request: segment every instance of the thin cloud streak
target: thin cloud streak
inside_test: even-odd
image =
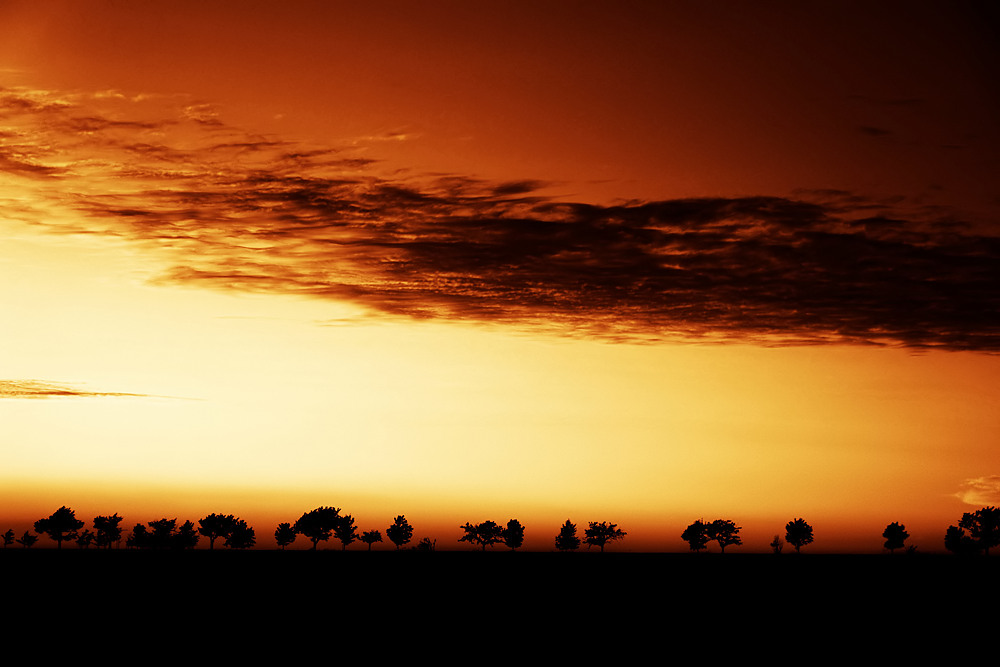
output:
[[[353,302],[383,315],[499,324],[625,341],[732,341],[774,345],[842,343],[989,351],[1000,350],[1000,239],[993,233],[938,213],[840,191],[805,193],[799,199],[772,196],[691,198],[607,206],[559,201],[539,194],[546,184],[533,181],[491,183],[464,176],[390,178],[376,175],[377,162],[346,149],[305,146],[227,126],[209,106],[189,101],[151,101],[112,95],[66,98],[50,92],[0,88],[0,167],[32,196],[21,197],[15,217],[52,230],[114,235],[170,251],[171,265],[156,280],[218,289],[299,295]],[[52,224],[44,211],[57,205],[74,211],[80,222]]]
[[[0,399],[33,399],[66,398],[117,397],[149,397],[149,395],[143,394],[116,392],[104,392],[81,389],[68,384],[33,380],[0,380]]]
[[[992,475],[965,480],[961,486],[961,490],[954,495],[964,503],[975,506],[994,505],[1000,505],[1000,475]]]

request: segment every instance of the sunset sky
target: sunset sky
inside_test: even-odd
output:
[[[22,531],[63,504],[84,520],[118,511],[127,527],[164,517],[195,520],[212,512],[234,513],[255,526],[260,546],[271,546],[274,527],[322,504],[340,507],[364,529],[383,529],[400,513],[441,548],[460,549],[461,523],[519,518],[529,547],[548,551],[562,522],[612,521],[629,533],[613,550],[686,550],[679,533],[694,519],[730,518],[743,527],[743,551],[762,551],[790,518],[805,517],[816,531],[815,551],[879,551],[886,523],[904,522],[920,551],[941,551],[945,529],[965,512],[1000,502],[1000,14],[986,2],[272,2],[0,0],[0,529]]]

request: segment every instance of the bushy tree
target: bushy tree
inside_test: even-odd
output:
[[[910,537],[904,526],[896,522],[889,523],[881,536],[885,539],[884,547],[892,553],[897,549],[904,547],[905,540]]]
[[[466,541],[480,546],[484,552],[487,547],[502,542],[503,539],[502,534],[503,530],[501,526],[492,520],[489,520],[479,524],[472,524],[467,522],[462,528],[466,533],[458,540],[459,542]]]
[[[6,549],[9,545],[15,543],[16,535],[12,528],[4,533],[2,537],[3,539],[3,545]]]
[[[279,547],[283,550],[289,545],[293,543],[296,538],[297,534],[295,530],[290,523],[286,522],[282,523],[279,523],[274,533],[275,540]]]
[[[93,518],[93,523],[96,536],[95,540],[97,547],[109,549],[121,540],[122,530],[119,523],[124,519],[116,514],[109,516],[98,516]]]
[[[57,548],[61,548],[62,542],[66,540],[75,540],[78,530],[84,526],[84,522],[75,518],[75,514],[72,509],[62,506],[51,515],[35,522],[34,529],[36,533],[47,535],[57,543]]]
[[[628,533],[618,528],[617,524],[613,524],[606,522],[589,522],[588,527],[584,532],[584,540],[589,546],[599,546],[602,553],[606,545],[611,542],[623,539]]]
[[[436,541],[432,542],[428,537],[422,537],[419,541],[415,547],[415,550],[419,552],[433,552],[435,548]]]
[[[786,528],[785,541],[792,545],[795,549],[798,554],[801,547],[813,542],[813,529],[803,518],[796,518],[786,524]]]
[[[359,539],[353,516],[349,515],[343,516],[334,529],[334,535],[342,544],[342,550],[346,550],[347,546]]]
[[[126,539],[126,548],[133,548],[142,549],[150,547],[150,542],[149,531],[145,525],[139,523],[134,526],[130,534]]]
[[[722,554],[727,546],[738,546],[743,543],[739,534],[741,527],[735,525],[734,521],[728,520],[716,519],[706,526],[706,536],[709,541],[716,541],[720,548]]]
[[[395,545],[397,550],[411,540],[414,531],[413,527],[409,524],[404,515],[398,515],[394,520],[393,524],[386,529],[386,537]]]
[[[255,545],[255,530],[244,520],[237,518],[233,524],[225,538],[225,546],[234,549],[249,549]]]
[[[231,514],[212,513],[199,520],[198,534],[208,538],[210,551],[214,549],[214,543],[217,538],[227,538],[234,527],[237,521],[236,517]]]
[[[179,550],[195,548],[200,538],[193,522],[187,519],[170,537],[170,547]]]
[[[510,519],[502,532],[502,539],[504,544],[512,550],[515,550],[523,545],[524,539],[524,526],[516,519]]]
[[[26,530],[21,537],[15,540],[18,543],[22,545],[22,548],[30,548],[37,542],[38,538],[37,536],[32,534]]]
[[[707,533],[707,524],[702,520],[697,520],[693,522],[682,532],[681,537],[684,541],[688,542],[690,550],[698,552],[706,548],[709,539]]]
[[[295,522],[294,527],[296,532],[305,536],[312,542],[311,550],[316,550],[318,542],[328,540],[341,521],[340,508],[323,506],[305,513]]]
[[[774,554],[780,554],[782,550],[784,542],[780,535],[776,534],[773,539],[769,546],[772,548]]]
[[[962,529],[968,531],[970,537],[988,556],[990,548],[1000,545],[1000,509],[990,506],[979,509],[972,513],[964,513],[958,525]]]
[[[577,527],[568,519],[561,527],[555,539],[555,546],[558,551],[573,551],[579,548],[580,544],[580,540],[577,534]]]
[[[370,551],[373,544],[377,542],[382,542],[382,533],[378,530],[372,530],[368,531],[364,531],[361,535],[361,541],[368,545],[368,551]]]

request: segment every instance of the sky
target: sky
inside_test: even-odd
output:
[[[4,425],[0,479],[0,528],[25,529],[63,504],[85,519],[118,512],[129,527],[164,517],[195,520],[215,511],[245,517],[266,547],[275,526],[317,506],[340,506],[364,530],[383,529],[400,513],[440,548],[457,549],[464,522],[521,520],[529,548],[549,550],[563,520],[615,522],[629,534],[614,550],[684,551],[680,533],[694,519],[730,518],[743,528],[744,551],[762,551],[791,518],[805,517],[815,529],[814,551],[880,551],[886,524],[903,522],[920,551],[941,551],[945,529],[964,513],[1000,501],[1000,187],[1000,15],[989,3],[593,2],[152,2],[0,0],[0,419]]]

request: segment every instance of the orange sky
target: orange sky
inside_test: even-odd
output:
[[[548,550],[561,522],[614,521],[630,533],[618,549],[684,550],[679,534],[694,518],[731,518],[744,527],[744,550],[763,550],[788,519],[803,515],[817,530],[816,550],[878,550],[886,523],[904,522],[920,550],[940,550],[945,528],[965,511],[1000,502],[997,281],[998,21],[985,6],[908,3],[766,4],[534,3],[147,2],[0,3],[0,310],[2,314],[0,520],[21,529],[65,503],[85,518],[118,511],[129,526],[165,516],[195,519],[217,510],[245,517],[267,545],[274,525],[322,504],[341,507],[369,530],[404,512],[422,535],[454,548],[465,521],[521,519],[532,547]]]

